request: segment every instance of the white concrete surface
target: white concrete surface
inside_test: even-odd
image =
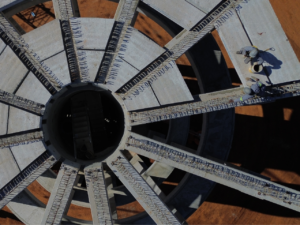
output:
[[[33,51],[35,53],[40,57],[40,61],[48,58],[64,50],[63,42],[62,37],[61,28],[59,20],[54,20],[30,32],[23,35],[23,38]]]
[[[2,53],[4,49],[6,46],[6,45],[0,38],[0,53]]]
[[[0,103],[0,125],[1,123],[0,128],[0,135],[2,135],[6,134],[7,130],[7,126],[8,114],[8,108],[10,108],[6,105],[2,103]]]
[[[9,148],[2,148],[4,149],[0,149],[0,172],[1,170],[0,177],[0,189],[7,184],[10,180],[16,176],[19,172],[20,171],[16,162]]]
[[[256,77],[261,80],[264,84],[268,85],[268,79],[264,72],[260,74],[254,74],[249,71],[250,63],[245,65],[244,60],[244,56],[235,53],[243,47],[247,46],[251,46],[251,44],[236,13],[233,10],[234,15],[229,18],[218,30],[221,39],[225,47],[238,74],[243,85],[247,87],[247,82],[246,78]]]
[[[8,7],[18,3],[24,0],[1,0],[0,3],[0,10],[2,10]]]
[[[46,104],[51,96],[51,95],[47,90],[36,77],[31,71],[24,81],[17,92],[16,95],[21,96],[24,98],[37,102],[37,103]]]
[[[204,13],[194,6],[186,1],[182,0],[162,0],[164,1],[158,0],[141,0],[145,3],[163,15],[164,15],[182,27],[188,30],[189,30],[205,16],[205,13]]]
[[[285,33],[282,28],[280,23],[269,1],[270,0],[252,0],[247,3],[242,3],[239,11],[239,15],[250,38],[253,44],[262,50],[264,50],[272,47],[276,51],[269,51],[265,53],[261,53],[262,58],[271,66],[265,66],[270,79],[273,84],[277,84],[296,80],[300,80],[300,63]]]
[[[13,133],[19,132],[21,131],[25,131],[38,128],[40,127],[40,117],[11,106],[10,108],[9,117],[8,130],[8,134]]]
[[[213,9],[217,4],[221,2],[221,0],[184,0],[193,5],[200,10],[206,14],[207,13]]]
[[[44,62],[51,70],[61,82],[65,85],[71,83],[70,75],[68,66],[67,59],[65,51],[51,57],[44,61]]]
[[[37,158],[44,152],[46,151],[46,150],[41,140],[40,142],[31,143],[26,145],[22,145],[11,147],[11,150],[18,164],[20,169],[22,170],[25,168]]]
[[[104,53],[104,51],[84,51],[85,53],[86,55],[86,60],[89,71],[89,78],[91,82],[94,82],[96,76],[102,60]],[[79,52],[77,53],[84,52],[82,51],[77,51]]]
[[[0,56],[0,89],[8,92],[13,93],[21,82],[23,78],[24,78],[28,71],[26,68],[11,49],[10,47],[6,47],[4,51]]]
[[[77,18],[76,20],[81,23],[80,24],[81,30],[83,35],[80,39],[81,39],[83,43],[82,44],[83,49],[96,50],[103,50],[106,48],[107,42],[109,37],[115,20],[113,19],[90,18]],[[71,24],[72,29],[73,28],[78,27],[76,26]]]

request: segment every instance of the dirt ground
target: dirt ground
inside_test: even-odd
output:
[[[300,112],[299,97],[288,99],[270,104],[236,108],[235,134],[230,155],[228,161],[242,167],[269,177],[274,181],[300,191],[300,172],[298,160],[300,156],[299,150],[300,142],[298,129],[300,120],[298,113]],[[262,201],[221,185],[217,184],[205,203],[187,220],[188,224],[300,224],[300,213],[275,205],[266,201]],[[300,0],[270,0],[281,24],[299,60],[300,60]],[[78,0],[80,11],[82,17],[97,17],[112,18],[118,4],[104,0]],[[162,46],[172,38],[162,28],[144,15],[139,15],[135,27],[145,33]],[[135,202],[118,208],[118,218],[124,218],[143,211],[142,207]],[[222,50],[232,77],[233,85],[239,85],[239,79],[229,58],[216,32],[212,32]],[[43,203],[47,203],[50,194],[35,181],[28,189],[38,197]],[[90,210],[71,205],[68,215],[83,219],[92,220]],[[0,213],[0,224],[21,224],[6,206]],[[44,23],[52,20],[53,16],[48,11],[47,16],[39,16],[40,20],[33,21],[33,25],[37,27]],[[19,17],[14,17],[27,32],[34,28],[25,24]],[[176,62],[181,65],[190,66],[187,58],[183,56]],[[51,3],[45,3],[52,13]]]

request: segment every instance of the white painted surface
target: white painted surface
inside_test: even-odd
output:
[[[12,93],[14,92],[28,71],[21,61],[18,58],[12,50],[8,47],[6,47],[4,51],[0,56],[0,89]]]
[[[86,59],[89,71],[89,80],[92,82],[94,82],[96,76],[100,66],[104,53],[104,51],[83,51],[87,54],[86,55]],[[84,52],[82,51],[77,51],[79,52],[77,53]]]
[[[0,188],[2,188],[4,186],[13,178],[19,173],[19,169],[17,164],[9,148],[3,148],[5,149],[0,149],[0,172],[1,170],[0,177]]]
[[[34,74],[30,72],[30,74],[28,75],[19,89],[16,94],[17,95],[30,100],[37,102],[37,103],[46,104],[49,99],[51,96],[51,95],[47,90],[35,76]]]
[[[65,85],[71,83],[70,75],[68,65],[67,59],[65,51],[62,52],[44,61],[45,63],[51,70],[61,82]]]
[[[292,48],[287,36],[283,30],[279,21],[269,1],[270,0],[252,0],[247,3],[241,3],[242,8],[239,14],[247,32],[253,44],[262,50],[272,47],[276,50],[265,53],[261,53],[262,58],[268,63],[272,65],[265,67],[270,75],[269,77],[273,84],[277,84],[296,80],[300,80],[300,64],[298,59]]]
[[[82,46],[83,44],[83,49],[98,50],[104,50],[106,47],[108,39],[112,29],[114,23],[114,19],[89,18],[77,18],[76,20],[80,21],[81,25],[80,25],[83,36],[80,39],[83,41]],[[70,27],[74,28],[74,25]]]
[[[2,53],[2,52],[6,46],[6,45],[0,38],[0,53]]]
[[[238,74],[244,86],[247,86],[246,82],[246,78],[256,77],[260,79],[263,83],[268,84],[268,79],[266,75],[262,72],[262,74],[253,74],[249,72],[250,64],[244,64],[244,56],[235,53],[243,47],[248,46],[252,46],[242,26],[236,13],[229,18],[218,30],[221,39],[223,43]]]
[[[37,158],[44,152],[46,151],[46,150],[41,140],[38,142],[32,143],[25,145],[21,145],[13,147],[11,147],[12,152],[21,170],[22,170],[25,168]]]
[[[59,20],[54,20],[30,32],[23,35],[24,40],[29,44],[30,48],[31,49],[40,57],[40,61],[48,58],[64,50],[63,41],[62,39],[61,28]]]
[[[8,106],[2,103],[0,103],[0,135],[2,135],[6,134],[7,130],[7,126],[8,112]]]
[[[10,109],[9,117],[8,134],[17,132],[24,131],[32,129],[35,129],[40,127],[40,117],[27,112],[11,106]]]
[[[144,4],[145,3],[160,13],[164,15],[182,27],[188,30],[189,30],[205,16],[205,14],[194,6],[187,2],[183,0],[143,0]]]
[[[200,10],[205,13],[207,13],[213,9],[217,4],[221,2],[221,0],[184,0],[186,1],[193,5]]]

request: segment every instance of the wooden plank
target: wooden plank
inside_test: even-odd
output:
[[[177,168],[192,174],[199,176],[235,189],[252,196],[260,199],[267,200],[271,202],[296,211],[300,212],[300,192],[283,186],[262,178],[231,167],[205,158],[179,149],[153,140],[134,133],[131,133],[128,139],[126,149],[130,150],[149,158],[156,160],[160,162]]]
[[[205,13],[201,11],[197,8],[188,2],[187,1],[179,0],[163,0],[165,1],[157,0],[142,0],[144,3],[148,5],[156,11],[160,13],[187,30],[191,29],[194,25],[200,21],[205,15]]]
[[[48,202],[42,222],[42,224],[60,224],[63,216],[67,212],[68,208],[68,204],[70,203],[70,198],[73,187],[76,181],[77,174],[81,164],[74,163],[70,161],[66,160],[62,164],[57,177],[55,184]]]
[[[107,164],[120,180],[127,188],[136,199],[142,206],[152,219],[158,224],[182,224],[178,220],[150,187],[140,175],[121,153],[117,153],[112,156],[107,160]]]
[[[19,173],[19,169],[14,157],[9,148],[2,148],[0,152],[0,171],[1,169],[0,178],[0,189],[11,180]]]
[[[4,91],[2,90],[0,90],[0,102],[8,105],[13,106],[37,115],[43,115],[44,110],[42,109],[45,107],[44,105],[27,99]],[[25,96],[21,93],[21,96]],[[28,93],[28,88],[27,91]]]
[[[24,78],[28,71],[27,69],[15,54],[9,47],[6,47],[4,51],[0,56],[0,69],[1,67],[0,74],[0,89],[5,91],[8,92],[13,93]]]
[[[270,0],[252,0],[247,3],[242,3],[238,12],[244,26],[253,44],[262,50],[264,50],[272,47],[276,50],[260,53],[261,57],[266,61],[266,65],[271,64],[265,67],[270,79],[273,84],[278,84],[298,80],[300,80],[300,63],[285,33],[282,28],[280,23],[269,1]]]
[[[84,170],[87,188],[92,215],[94,225],[101,224],[113,224],[112,219],[112,218],[107,191],[105,181],[103,168],[102,163],[98,163],[87,167]]]
[[[38,130],[29,130],[24,132],[18,133],[12,133],[14,134],[0,136],[0,148],[12,147],[14,146],[25,145],[36,142],[40,142],[42,140],[43,136],[43,135],[42,131]],[[46,150],[43,147],[44,151]]]
[[[27,167],[23,170],[15,177],[8,183],[3,187],[0,190],[0,209],[1,209],[6,205],[15,197],[20,193],[29,185],[48,169],[56,162],[56,160],[52,155],[47,152],[45,152]]]

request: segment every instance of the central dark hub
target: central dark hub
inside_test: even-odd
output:
[[[77,162],[88,161],[101,161],[113,152],[118,146],[124,132],[124,116],[122,108],[111,92],[103,89],[91,84],[81,84],[79,85],[66,87],[57,94],[51,98],[46,107],[43,122],[43,129],[45,133],[45,141],[46,145],[52,145],[61,156]]]

